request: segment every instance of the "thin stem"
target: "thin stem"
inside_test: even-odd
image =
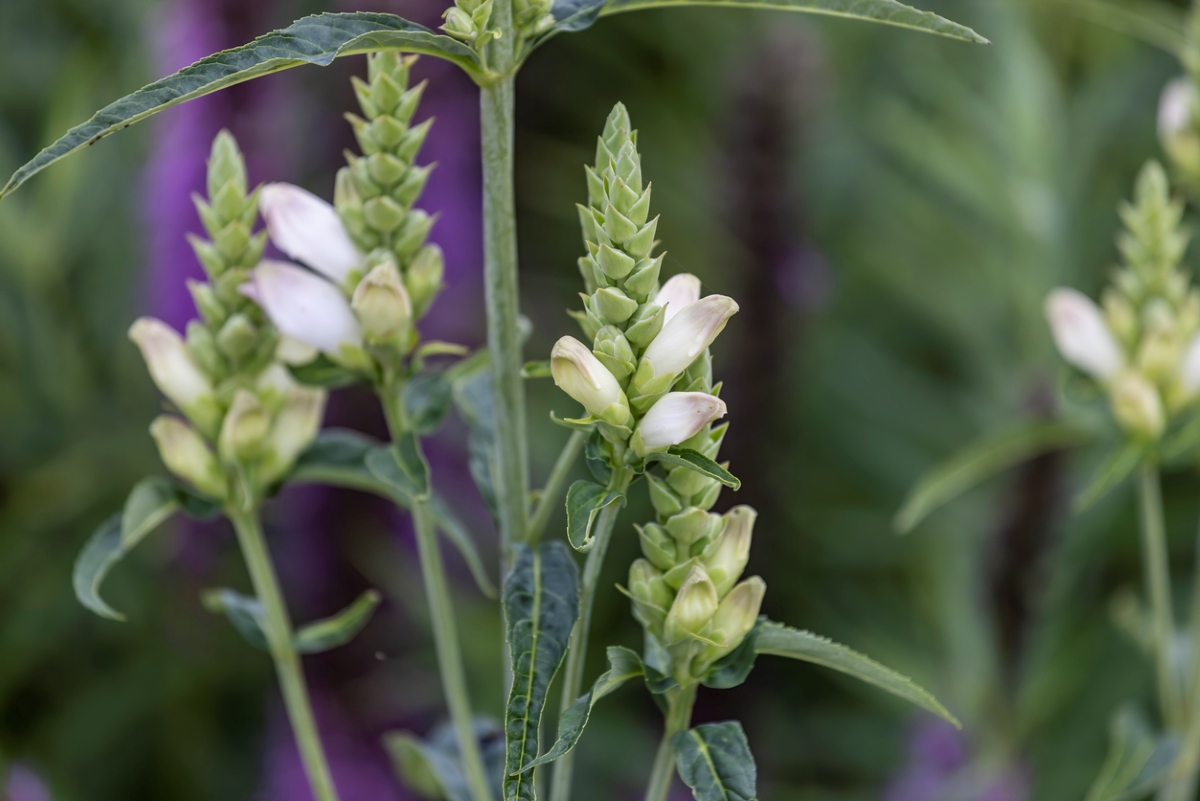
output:
[[[656,755],[644,801],[666,801],[675,772],[675,752],[672,740],[675,735],[689,728],[697,690],[697,684],[692,684],[674,691],[668,697],[668,709],[663,737]]]
[[[612,504],[601,511],[594,527],[594,544],[586,560],[580,583],[579,598],[579,616],[572,630],[564,674],[559,711],[567,709],[576,699],[581,691],[590,627],[590,620],[600,573],[611,539],[621,504]],[[569,751],[555,762],[550,801],[569,801],[573,772],[574,751]],[[615,469],[607,489],[625,493],[632,478],[632,471],[628,468]]]
[[[299,657],[294,648],[291,622],[256,513],[242,510],[228,510],[227,514],[234,526],[257,596],[263,607],[265,635],[270,653],[274,661],[285,705],[310,786],[317,801],[337,801],[338,797],[319,736]]]
[[[585,443],[586,435],[583,431],[573,431],[556,462],[548,478],[529,526],[529,540],[534,543],[539,539],[546,526],[562,492],[566,480]]]
[[[1141,469],[1139,485],[1143,555],[1145,578],[1152,612],[1160,701],[1164,723],[1169,730],[1178,731],[1183,727],[1183,707],[1179,694],[1179,688],[1171,663],[1171,640],[1174,632],[1167,547],[1163,517],[1161,491],[1157,466],[1147,462]]]

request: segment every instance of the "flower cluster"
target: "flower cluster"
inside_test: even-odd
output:
[[[269,184],[261,190],[262,212],[272,241],[282,252],[312,268],[271,260],[261,262],[242,291],[261,306],[282,334],[306,345],[311,350],[296,361],[310,361],[318,351],[345,367],[366,373],[399,364],[417,343],[415,323],[427,310],[442,287],[444,264],[441,249],[425,240],[436,218],[414,206],[433,167],[413,164],[433,121],[410,125],[425,84],[408,87],[410,69],[416,58],[388,52],[369,55],[368,81],[354,78],[354,88],[365,117],[348,114],[363,156],[347,155],[349,164],[338,172],[334,206],[291,184]]]
[[[456,4],[443,11],[445,23],[440,27],[446,34],[471,44],[478,49],[489,40],[500,36],[499,29],[491,25],[492,20],[493,0],[456,0]],[[528,39],[546,32],[554,25],[555,19],[551,11],[554,0],[513,0],[513,25],[520,38]]]
[[[210,282],[190,281],[188,285],[201,317],[187,325],[186,341],[166,323],[150,317],[136,320],[128,333],[142,353],[154,383],[184,416],[160,415],[150,429],[166,467],[207,495],[224,502],[250,486],[265,488],[280,480],[317,434],[324,410],[325,392],[297,384],[275,356],[288,345],[240,290],[261,256],[266,242],[265,233],[252,234],[261,192],[248,193],[245,166],[233,136],[223,131],[216,137],[208,167],[208,199],[194,198],[209,240],[193,237],[191,241]]]
[[[1152,162],[1142,169],[1137,182],[1134,203],[1122,206],[1121,215],[1126,229],[1117,241],[1125,264],[1115,272],[1111,286],[1102,293],[1102,311],[1090,299],[1073,289],[1055,289],[1047,299],[1046,312],[1056,344],[1064,359],[1096,380],[1110,396],[1113,415],[1130,436],[1151,441],[1159,438],[1173,418],[1194,402],[1200,387],[1200,291],[1191,285],[1188,274],[1178,267],[1190,239],[1179,227],[1184,205],[1170,198],[1167,177],[1161,166]]]
[[[684,443],[727,410],[711,387],[706,350],[738,308],[734,300],[718,294],[700,298],[700,283],[693,275],[677,275],[659,289],[659,276],[664,255],[653,256],[657,218],[649,219],[650,185],[643,188],[640,157],[625,107],[618,103],[609,116],[597,146],[596,168],[586,168],[590,204],[578,206],[587,253],[578,263],[588,291],[583,297],[584,310],[572,313],[593,345],[589,347],[569,335],[556,342],[551,355],[551,372],[556,384],[586,408],[590,417],[571,422],[596,425],[607,445],[611,465],[638,464],[650,453]]]

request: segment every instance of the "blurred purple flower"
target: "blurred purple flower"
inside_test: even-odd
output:
[[[998,768],[994,765],[984,766],[972,750],[966,735],[947,722],[936,719],[923,719],[910,734],[908,759],[904,767],[888,784],[883,795],[883,801],[1029,801],[1030,792],[1028,771],[1022,766],[1006,765]]]
[[[9,768],[4,787],[6,801],[51,801],[52,797],[50,791],[38,775],[28,767],[21,763],[14,763]]]

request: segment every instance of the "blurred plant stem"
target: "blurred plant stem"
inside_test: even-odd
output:
[[[540,538],[559,499],[570,471],[583,448],[586,438],[585,432],[573,431],[559,456],[543,489],[529,527],[529,538],[532,543]]]
[[[560,714],[569,708],[580,694],[585,666],[591,616],[599,577],[617,519],[624,502],[610,504],[602,510],[595,524],[593,549],[588,553],[580,583],[579,598],[579,615],[572,629],[564,673],[560,706]],[[550,801],[569,801],[571,790],[574,754],[573,750],[566,753],[555,762]],[[632,468],[615,469],[606,489],[625,495],[633,476]]]
[[[492,794],[473,724],[473,716],[459,641],[455,616],[428,496],[420,498],[413,498],[411,508],[423,580],[429,607],[443,690],[460,749],[463,770],[474,801],[492,801]],[[407,432],[408,424],[402,398],[403,381],[389,378],[380,388],[378,394],[385,413],[390,436],[394,442]]]
[[[1174,630],[1167,549],[1163,518],[1161,489],[1157,465],[1147,461],[1141,469],[1139,480],[1139,498],[1145,578],[1151,607],[1158,679],[1158,689],[1164,725],[1168,730],[1179,731],[1183,726],[1183,706],[1171,665],[1171,643]]]
[[[299,656],[294,648],[292,626],[256,512],[231,507],[226,513],[234,526],[257,596],[263,607],[263,626],[268,648],[275,663],[287,712],[311,788],[317,801],[339,801],[317,728]]]
[[[667,696],[668,706],[663,736],[656,755],[644,801],[666,801],[675,772],[675,751],[672,741],[675,734],[685,731],[689,728],[698,685],[694,683],[668,692]]]

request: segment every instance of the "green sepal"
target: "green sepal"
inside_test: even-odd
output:
[[[734,720],[700,725],[674,735],[672,741],[676,754],[676,765],[680,778],[692,791],[696,801],[757,801],[756,785],[757,769],[747,739],[740,723]]]
[[[557,425],[573,430],[585,432],[589,432],[595,429],[597,421],[593,417],[581,418],[561,418],[555,412],[551,411],[550,414],[551,421]]]
[[[696,451],[677,447],[672,447],[668,452],[647,454],[646,462],[656,461],[672,466],[683,467],[715,480],[736,491],[740,488],[741,482],[726,469],[711,459]]]
[[[289,365],[288,369],[294,379],[300,383],[310,386],[333,389],[348,386],[358,382],[360,378],[356,373],[338,364],[325,355],[320,353],[313,361],[300,365]]]
[[[572,483],[566,494],[567,534],[570,544],[581,553],[589,552],[595,544],[591,533],[593,524],[600,511],[614,503],[624,504],[625,498],[621,493],[608,490],[603,486],[587,481],[582,480]]]

